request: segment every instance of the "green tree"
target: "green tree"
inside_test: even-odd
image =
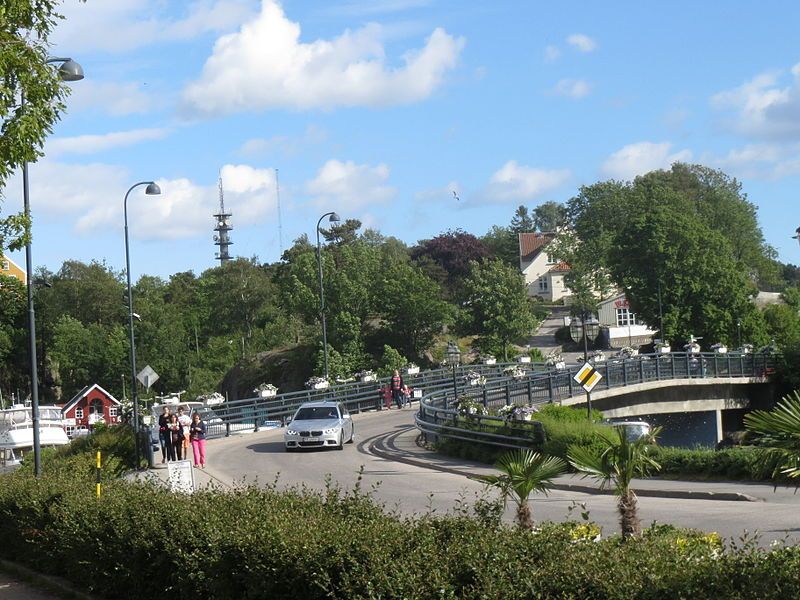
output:
[[[527,207],[520,205],[516,210],[512,218],[509,229],[513,234],[526,233],[534,230],[534,219],[528,211]]]
[[[513,340],[531,333],[536,324],[523,276],[519,271],[496,259],[473,263],[470,274],[464,282],[464,294],[463,309],[468,319],[470,330],[479,334],[493,337],[502,345],[504,358],[508,359],[508,344]]]
[[[27,302],[25,286],[15,278],[5,276],[0,274],[0,382],[0,391],[4,399],[8,397],[16,387],[27,387],[28,378],[24,375],[27,371],[26,365],[28,354],[22,348],[26,348],[27,330],[25,317]]]
[[[57,71],[46,64],[50,47],[48,39],[60,17],[56,10],[61,0],[4,0],[0,13],[0,79],[3,85],[0,100],[0,190],[4,187],[10,175],[24,162],[35,162],[42,152],[44,141],[61,115],[69,88],[60,81]],[[25,243],[26,220],[21,214],[0,217],[0,252],[5,248],[17,249]],[[24,107],[20,100],[24,96]]]
[[[567,221],[567,212],[566,208],[563,204],[552,201],[547,201],[534,208],[532,216],[532,228],[540,232],[554,232],[564,226]]]
[[[514,233],[510,228],[493,225],[490,229],[480,240],[489,251],[492,257],[499,259],[510,266],[518,268],[520,263],[518,234]]]
[[[763,317],[766,324],[766,328],[769,338],[774,339],[781,350],[795,346],[800,344],[800,316],[795,308],[791,306],[783,304],[773,304],[766,307],[763,312]]]
[[[503,474],[497,475],[474,476],[474,478],[500,490],[503,499],[506,503],[509,497],[515,502],[517,509],[516,517],[518,526],[524,529],[532,529],[534,523],[529,502],[530,495],[534,492],[540,492],[546,494],[553,484],[552,479],[565,471],[567,465],[564,460],[558,457],[545,456],[528,449],[518,449],[502,455],[495,465]]]
[[[602,488],[611,483],[615,486],[615,492],[619,496],[618,509],[623,539],[641,535],[641,525],[638,515],[638,504],[636,495],[631,486],[633,478],[649,476],[652,472],[660,469],[660,465],[649,455],[660,428],[656,428],[649,436],[644,436],[632,441],[628,439],[624,428],[617,427],[606,431],[598,431],[596,435],[603,446],[599,449],[593,446],[570,445],[567,454],[570,463],[574,468],[600,481]]]

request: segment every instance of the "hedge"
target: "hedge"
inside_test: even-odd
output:
[[[87,454],[62,458],[37,479],[22,471],[0,477],[0,556],[70,580],[83,589],[104,598],[245,599],[479,599],[576,598],[585,599],[682,598],[791,598],[800,590],[800,549],[791,547],[762,550],[751,542],[725,549],[716,537],[662,526],[651,528],[643,538],[624,543],[616,535],[594,542],[583,538],[584,523],[544,524],[534,533],[498,524],[485,510],[442,517],[427,514],[408,519],[389,513],[357,488],[347,492],[330,486],[324,492],[245,486],[230,491],[206,490],[187,496],[175,495],[155,484],[109,481],[101,498],[95,498],[91,474],[92,457]]]

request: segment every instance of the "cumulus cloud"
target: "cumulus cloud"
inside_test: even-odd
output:
[[[56,48],[65,48],[75,55],[88,51],[125,52],[152,44],[189,39],[207,33],[217,33],[232,30],[254,12],[256,0],[196,0],[184,3],[166,2],[159,0],[118,0],[84,3],[79,0],[66,0],[60,9],[66,18],[59,23],[51,39]],[[180,14],[175,14],[175,6],[186,7]]]
[[[146,141],[162,139],[169,134],[169,130],[165,128],[147,128],[95,135],[83,135],[71,137],[53,138],[47,141],[45,150],[48,155],[71,154],[89,154],[109,150],[114,148],[130,146]]]
[[[659,143],[647,142],[639,142],[627,145],[612,154],[603,164],[601,168],[602,175],[621,180],[629,180],[653,170],[669,168],[672,163],[689,161],[692,157],[691,151],[687,150],[672,152],[672,144],[668,142]]]
[[[727,125],[736,132],[753,137],[775,139],[800,139],[800,62],[792,67],[789,82],[780,83],[784,78],[782,72],[769,72],[760,74],[736,88],[718,93],[711,98],[711,106],[725,114]]]
[[[158,103],[153,94],[148,93],[136,83],[99,82],[87,79],[71,87],[71,93],[67,103],[68,108],[71,113],[83,110],[101,111],[114,116],[124,116],[134,114],[144,114],[155,108]]]
[[[584,34],[577,33],[568,36],[566,41],[570,45],[578,49],[579,51],[587,53],[595,50],[597,46],[596,42],[591,38]]]
[[[396,190],[387,185],[390,171],[387,165],[381,164],[373,167],[365,164],[357,164],[352,161],[341,162],[332,158],[322,166],[316,177],[306,183],[305,190],[318,205],[335,206],[338,211],[358,210],[376,203],[386,202],[395,195]]]
[[[589,94],[591,87],[589,83],[583,80],[565,79],[561,79],[556,85],[552,91],[557,95],[573,98],[581,98]]]
[[[121,229],[123,225],[123,197],[133,178],[125,168],[100,163],[79,165],[44,160],[31,165],[31,193],[36,195],[36,213],[63,223],[72,223],[75,232],[84,235],[111,228]],[[218,210],[218,192],[217,181],[204,186],[185,178],[157,179],[163,193],[159,196],[150,196],[134,191],[128,199],[128,214],[131,237],[139,239],[154,239],[167,240],[209,235],[213,227],[212,214]],[[234,223],[250,224],[262,220],[274,211],[276,204],[274,171],[270,169],[259,169],[246,165],[229,165],[220,169],[224,186],[226,207],[232,211]]]
[[[572,174],[567,169],[555,170],[543,169],[520,165],[515,160],[511,160],[506,163],[491,176],[489,184],[483,192],[479,194],[477,200],[487,200],[497,202],[526,201],[536,198],[557,188],[567,182]]]
[[[303,134],[299,136],[276,135],[268,138],[259,137],[246,140],[239,149],[240,153],[246,156],[261,156],[276,153],[286,156],[295,156],[305,149],[325,142],[328,138],[328,132],[312,124],[307,127]]]
[[[461,185],[454,180],[442,187],[424,190],[415,193],[415,200],[427,202],[436,201],[451,204],[455,207],[457,203],[462,202],[462,198],[463,194]]]
[[[740,177],[745,177],[755,179],[775,179],[800,174],[800,143],[758,143],[732,149],[722,157],[709,154],[702,156],[703,163],[709,164]]]
[[[219,38],[198,80],[188,85],[182,94],[188,114],[211,116],[241,111],[286,107],[298,109],[330,109],[342,106],[386,106],[412,103],[428,97],[440,86],[446,73],[454,68],[465,42],[463,38],[455,38],[440,28],[434,30],[421,49],[408,52],[403,56],[402,67],[387,66],[380,25],[371,24],[355,31],[346,31],[336,38],[305,43],[300,40],[300,25],[288,19],[280,6],[273,0],[264,0],[260,14],[242,26],[239,31]]]

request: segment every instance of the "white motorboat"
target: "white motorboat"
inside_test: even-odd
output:
[[[0,465],[5,466],[19,464],[27,453],[32,450],[34,432],[31,407],[22,405],[15,405],[8,409],[0,410]],[[61,408],[54,406],[39,406],[39,439],[41,447],[66,445],[70,441],[65,431]]]

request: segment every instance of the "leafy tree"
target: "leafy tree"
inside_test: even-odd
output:
[[[460,230],[452,230],[428,240],[421,241],[417,246],[411,249],[411,256],[430,277],[445,287],[451,296],[454,296],[462,281],[470,272],[470,262],[479,261],[489,256],[489,251],[479,239],[473,235]],[[428,268],[429,263],[441,268],[437,271]],[[440,280],[437,275],[443,276]]]
[[[463,309],[467,316],[471,330],[479,334],[496,338],[502,344],[504,359],[508,359],[508,345],[513,339],[530,334],[536,323],[523,277],[518,270],[508,266],[499,260],[485,260],[480,263],[473,262],[471,272],[464,283],[464,294]]]
[[[510,224],[509,230],[514,234],[530,232],[534,230],[534,220],[526,206],[520,205],[516,210]]]
[[[534,208],[532,218],[532,228],[540,232],[553,232],[559,229],[565,225],[567,220],[567,209],[563,204],[552,201],[548,201]]]
[[[791,306],[783,304],[773,304],[766,307],[763,312],[763,317],[766,324],[766,329],[769,337],[775,340],[780,349],[789,348],[800,344],[800,316],[795,308]]]
[[[28,353],[22,350],[27,347],[25,343],[27,339],[26,315],[27,301],[25,286],[15,278],[6,276],[0,274],[0,379],[3,383],[0,391],[4,397],[10,394],[16,387],[27,387],[28,378],[24,375],[27,371],[27,363]]]
[[[758,441],[767,451],[761,462],[762,466],[772,471],[772,477],[776,479],[783,477],[794,479],[800,478],[800,393],[795,390],[792,394],[784,397],[773,411],[756,410],[745,415],[744,419],[745,427],[758,436]]]
[[[503,474],[493,475],[475,476],[474,478],[500,490],[505,503],[509,497],[515,502],[517,509],[516,517],[518,526],[523,529],[532,529],[534,524],[529,501],[530,493],[539,492],[546,494],[553,484],[552,479],[565,471],[567,465],[563,459],[536,453],[529,449],[519,449],[503,454],[495,465]]]
[[[520,263],[518,234],[514,233],[510,228],[493,225],[490,229],[480,240],[489,251],[491,256],[501,260],[510,266],[518,268]]]
[[[0,13],[0,78],[2,85],[0,101],[0,190],[4,187],[9,176],[25,162],[35,162],[42,152],[44,141],[61,115],[69,88],[60,81],[57,71],[46,64],[49,48],[48,39],[60,17],[56,10],[60,0],[4,0]],[[0,252],[6,247],[17,249],[25,243],[26,220],[23,215],[11,215],[0,219]],[[20,100],[24,95],[24,106]]]
[[[320,227],[320,232],[327,243],[328,242],[333,243],[340,246],[350,244],[354,242],[358,239],[358,229],[362,227],[362,222],[357,219],[348,219],[340,224],[333,224],[327,229]]]
[[[567,453],[570,464],[576,469],[600,481],[602,488],[612,482],[619,497],[618,508],[623,539],[641,535],[641,525],[638,515],[637,497],[631,485],[633,479],[639,477],[647,477],[651,472],[659,470],[660,466],[649,454],[655,439],[661,429],[657,428],[648,436],[644,436],[632,441],[628,439],[624,428],[617,427],[607,431],[598,431],[597,435],[602,445],[601,449],[591,446],[571,445]]]
[[[408,363],[408,360],[400,354],[400,352],[388,345],[383,345],[383,352],[380,361],[379,376],[387,376],[392,374],[394,370],[399,370]]]

